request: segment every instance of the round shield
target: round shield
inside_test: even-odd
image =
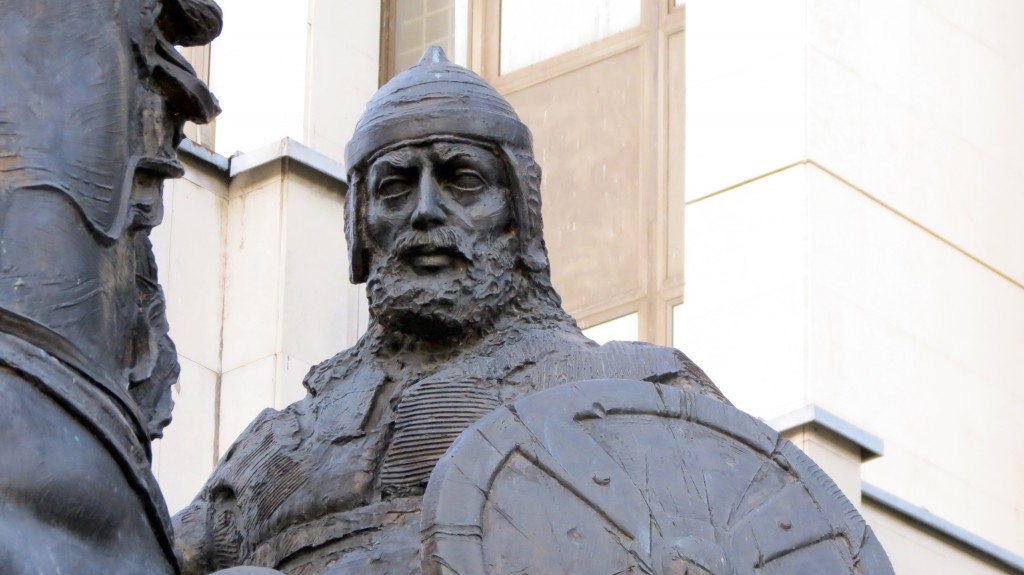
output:
[[[641,381],[603,380],[566,384],[530,396],[494,412],[463,432],[435,467],[422,504],[423,572],[428,575],[456,574],[519,575],[534,574],[781,575],[877,575],[894,573],[885,553],[853,505],[817,465],[765,424],[722,402],[675,388]]]

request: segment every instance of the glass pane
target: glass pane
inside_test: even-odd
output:
[[[641,0],[508,0],[501,3],[500,73],[504,74],[640,25],[641,17]]]
[[[399,0],[396,7],[396,25],[394,42],[395,50],[395,74],[415,64],[419,59],[427,46],[435,44],[443,48],[451,61],[467,66],[468,57],[469,0]]]
[[[672,314],[672,346],[678,349],[682,349],[683,343],[683,304],[680,304],[673,307]]]
[[[591,327],[583,330],[583,334],[601,345],[612,341],[637,341],[639,338],[638,313],[634,313],[611,320]]]

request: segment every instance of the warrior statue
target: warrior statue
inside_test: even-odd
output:
[[[413,573],[419,570],[421,498],[435,463],[463,429],[497,407],[560,383],[610,377],[655,381],[719,399],[721,394],[704,374],[679,351],[640,343],[616,343],[600,346],[584,337],[552,288],[541,220],[540,169],[533,158],[530,132],[503,98],[476,74],[449,62],[439,48],[430,48],[420,63],[394,77],[369,103],[346,150],[349,182],[345,220],[353,283],[366,282],[371,322],[357,345],[313,368],[304,381],[309,395],[282,411],[265,410],[230,448],[195,501],[175,518],[175,531],[188,574],[205,573],[237,564],[276,568],[291,575]]]
[[[170,387],[178,376],[177,356],[170,338],[148,234],[161,221],[161,181],[184,173],[175,153],[184,121],[208,122],[218,111],[216,100],[173,46],[206,44],[221,31],[221,10],[210,0],[0,0],[0,377],[0,443],[0,573],[174,574],[178,572],[166,508],[150,469],[150,443],[170,420]]]
[[[371,322],[357,345],[311,369],[304,381],[308,396],[281,411],[264,410],[229,449],[194,502],[175,517],[175,534],[186,575],[199,575],[240,564],[275,569],[288,575],[614,573],[746,575],[756,573],[892,573],[864,522],[823,473],[770,429],[731,407],[707,376],[680,351],[642,343],[597,344],[584,337],[552,286],[541,221],[540,170],[534,159],[530,132],[503,97],[477,75],[450,62],[433,46],[418,64],[392,78],[370,101],[346,150],[349,184],[345,221],[353,283],[366,283]]]

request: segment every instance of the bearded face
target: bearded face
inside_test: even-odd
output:
[[[487,331],[516,293],[515,248],[507,175],[503,161],[490,149],[466,142],[436,141],[426,144],[399,148],[381,155],[368,168],[367,232],[373,248],[367,287],[371,315],[384,326],[428,339],[440,339],[472,331]]]

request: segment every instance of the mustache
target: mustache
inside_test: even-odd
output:
[[[454,252],[468,260],[471,259],[472,250],[466,235],[457,230],[450,227],[440,227],[426,231],[410,230],[404,232],[395,239],[393,246],[393,253],[401,256],[409,253],[426,249],[450,251]]]

